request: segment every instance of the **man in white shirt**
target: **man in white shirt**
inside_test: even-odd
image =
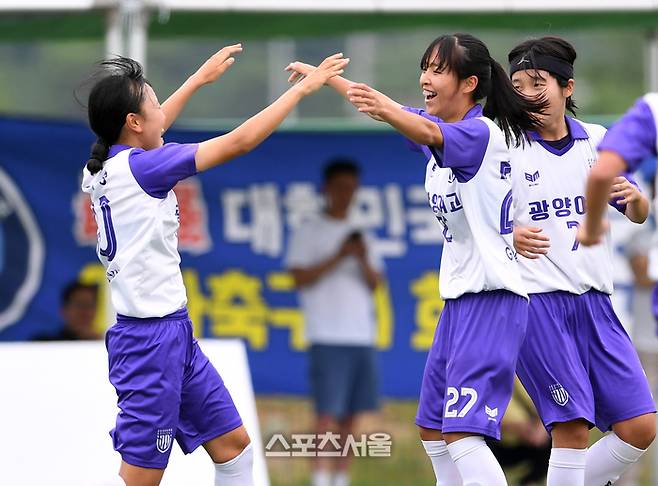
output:
[[[334,159],[325,168],[324,175],[325,211],[301,226],[292,235],[286,259],[286,265],[292,274],[299,289],[300,304],[305,315],[306,337],[310,345],[309,356],[311,389],[317,416],[317,434],[324,434],[329,431],[340,434],[340,440],[343,444],[348,434],[352,433],[355,415],[378,409],[376,358],[374,346],[375,330],[375,317],[372,294],[381,277],[382,263],[373,248],[371,237],[354,226],[348,218],[349,209],[359,183],[359,170],[350,159]],[[313,486],[343,486],[349,484],[349,456],[334,459],[318,458],[314,467]]]

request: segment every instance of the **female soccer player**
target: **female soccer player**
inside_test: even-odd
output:
[[[233,55],[242,51],[240,44],[224,48],[214,55],[161,106],[137,62],[124,57],[101,62],[103,74],[90,91],[88,105],[89,124],[98,138],[83,173],[82,189],[90,194],[99,231],[98,256],[105,267],[114,307],[118,313],[117,322],[107,333],[110,379],[116,390],[120,409],[115,428],[111,433],[115,449],[121,453],[122,463],[119,474],[128,486],[152,486],[160,483],[175,438],[186,454],[203,445],[215,464],[217,485],[242,486],[252,484],[252,450],[240,417],[220,376],[202,352],[192,334],[192,326],[186,310],[186,294],[179,265],[180,257],[177,251],[178,207],[173,188],[178,181],[251,151],[272,132],[302,98],[316,91],[330,78],[341,73],[348,60],[337,54],[328,58],[301,83],[291,88],[271,105],[229,133],[197,144],[163,144],[162,136],[197,89],[218,79],[234,61]]]
[[[548,486],[585,484],[595,486],[611,484],[649,447],[655,433],[654,406],[648,383],[633,345],[614,312],[610,299],[613,288],[610,234],[606,234],[603,243],[591,249],[580,247],[574,236],[585,214],[584,184],[596,157],[596,148],[605,133],[605,127],[581,122],[565,115],[567,110],[575,114],[573,67],[577,52],[567,41],[553,36],[525,41],[512,49],[508,56],[511,80],[515,88],[525,96],[545,99],[549,103],[537,130],[529,133],[530,143],[511,149],[512,187],[514,198],[514,242],[519,255],[521,271],[530,297],[526,338],[520,352],[517,373],[533,400],[547,429],[551,432],[553,444],[548,473]],[[649,207],[648,199],[627,178],[619,176],[608,202],[632,221],[640,223],[647,218]],[[587,451],[589,427],[593,423],[602,431],[613,431]]]
[[[526,99],[514,89],[504,70],[490,55],[483,42],[467,34],[442,35],[431,43],[422,56],[420,82],[427,109],[412,112],[367,85],[351,83],[343,78],[333,78],[328,84],[348,98],[361,112],[388,123],[414,142],[428,149],[431,157],[427,165],[425,184],[431,208],[442,225],[445,242],[442,253],[440,291],[446,302],[426,364],[416,422],[425,448],[432,462],[439,485],[506,485],[504,473],[482,437],[500,438],[500,422],[511,396],[518,353],[525,334],[527,311],[527,298],[513,248],[511,209],[512,205],[509,154],[506,143],[534,128],[544,103]],[[293,81],[311,70],[311,66],[295,63],[288,66]],[[484,108],[476,102],[487,97]],[[493,121],[498,118],[502,131]]]

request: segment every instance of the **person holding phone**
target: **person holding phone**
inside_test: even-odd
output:
[[[288,249],[285,264],[292,274],[299,293],[300,304],[305,316],[306,337],[310,346],[309,353],[310,384],[316,415],[317,434],[339,433],[341,446],[353,430],[355,418],[363,412],[374,411],[378,408],[377,371],[375,348],[375,317],[373,301],[373,292],[381,279],[382,261],[373,247],[371,237],[353,225],[348,216],[350,207],[359,184],[359,171],[357,165],[349,158],[332,159],[325,168],[323,189],[326,199],[325,211],[309,222],[305,222],[292,235]],[[332,458],[318,457],[314,466],[312,486],[345,486],[349,484],[348,468],[350,457]]]

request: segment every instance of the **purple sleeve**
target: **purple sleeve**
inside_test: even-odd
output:
[[[407,138],[405,138],[407,145],[410,150],[424,154],[428,161],[432,156],[432,154],[428,147],[419,144]],[[402,109],[408,112],[416,114],[425,118],[431,121],[438,123],[440,120],[439,118],[431,115],[422,109],[404,106],[403,105]]]
[[[155,198],[164,199],[177,182],[196,174],[195,155],[199,144],[184,144],[168,143],[159,148],[146,151],[142,149],[134,149],[129,156],[129,162],[130,168],[137,182],[146,193]]]
[[[416,114],[425,118],[429,120],[437,123],[441,121],[441,119],[435,116],[428,114],[425,110],[411,107],[403,106],[402,109],[408,112]]]
[[[619,202],[621,200],[620,196],[609,201],[609,205],[613,207],[618,211],[624,215],[626,210],[627,205]],[[624,172],[619,175],[624,177],[632,184],[640,190],[642,190],[637,182],[629,172]]]
[[[483,161],[489,143],[490,133],[488,125],[483,121],[477,118],[472,118],[453,123],[438,123],[443,135],[443,148],[430,147],[439,166],[451,168],[459,182],[466,182],[476,175]]]
[[[656,123],[649,105],[641,98],[622,118],[609,129],[598,147],[599,152],[604,150],[615,152],[625,160],[629,171],[635,171],[644,158],[656,155]]]

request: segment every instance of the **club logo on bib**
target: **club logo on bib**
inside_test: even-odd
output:
[[[533,186],[538,185],[538,182],[537,182],[540,177],[539,171],[537,171],[533,173],[524,173],[525,175],[525,179],[529,182],[530,182],[529,186]]]
[[[498,413],[498,408],[490,408],[489,406],[485,405],[485,412],[488,417],[488,420],[496,422],[497,421]]]
[[[559,405],[563,407],[568,403],[569,399],[569,395],[568,393],[561,384],[557,383],[549,387],[553,400]]]
[[[161,453],[166,453],[171,446],[173,438],[173,429],[158,429],[157,432],[156,444],[157,450]]]

